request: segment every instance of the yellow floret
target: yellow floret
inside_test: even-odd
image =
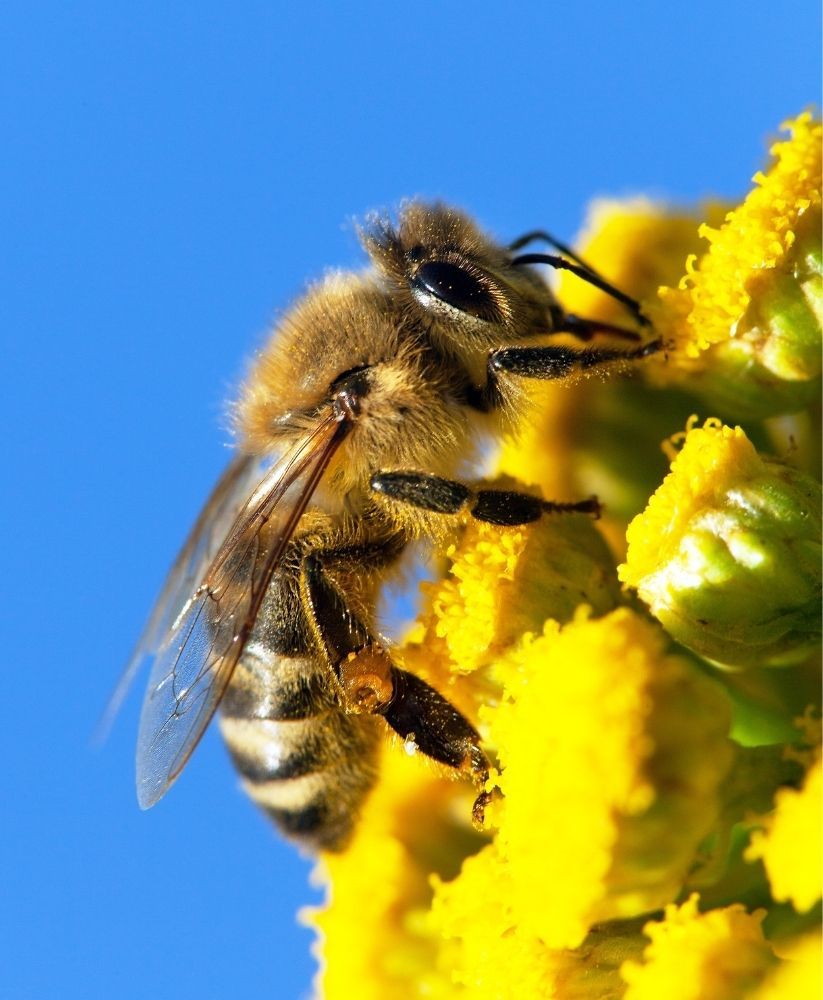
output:
[[[746,1000],[818,1000],[823,990],[823,944],[819,932],[813,932],[803,937],[792,950],[791,956],[784,959],[767,977],[761,986],[750,995]]]
[[[595,621],[582,618],[561,629],[550,623],[541,637],[529,636],[496,664],[495,671],[505,691],[501,706],[486,711],[492,742],[497,746],[502,769],[498,782],[504,796],[492,815],[499,828],[494,847],[509,879],[509,902],[519,926],[551,947],[577,947],[594,922],[636,914],[671,901],[680,891],[698,845],[718,816],[717,791],[734,755],[726,735],[730,712],[722,692],[678,658],[665,655],[663,633],[623,608]]]
[[[772,951],[762,932],[761,926],[765,910],[750,914],[739,904],[703,913],[698,912],[698,897],[694,895],[680,907],[673,905],[666,907],[664,921],[647,923],[643,931],[652,940],[644,953],[644,964],[629,960],[620,971],[628,985],[624,1000],[742,1000],[762,979],[774,960]]]
[[[711,345],[734,337],[752,299],[753,285],[768,271],[778,266],[795,242],[798,225],[807,213],[821,209],[821,125],[807,112],[784,125],[792,137],[772,145],[773,165],[765,174],[759,172],[753,179],[756,186],[740,206],[729,213],[722,227],[701,226],[700,233],[711,245],[699,259],[693,256],[687,262],[687,273],[677,288],[662,288],[660,292],[664,308],[654,315],[655,323],[664,335],[675,342],[677,351],[694,358]]]
[[[673,638],[711,660],[739,667],[777,666],[804,660],[820,643],[821,496],[819,483],[784,462],[760,456],[741,428],[730,428],[710,419],[701,428],[690,425],[669,472],[643,512],[628,526],[626,562],[617,569],[621,580],[635,589]]]
[[[619,996],[623,989],[618,969],[627,958],[639,956],[644,941],[635,922],[602,927],[588,935],[581,945],[574,949],[553,949],[520,923],[516,905],[512,903],[510,878],[494,847],[490,845],[478,855],[467,860],[459,878],[449,883],[435,880],[435,896],[429,922],[433,934],[443,942],[440,959],[442,969],[466,1000],[546,1000],[561,998],[568,1000],[599,1000]]]
[[[674,458],[670,472],[650,500],[646,510],[634,520],[627,530],[628,549],[627,562],[618,568],[620,579],[629,586],[652,588],[650,578],[659,572],[671,573],[670,560],[676,556],[692,519],[703,510],[720,506],[724,501],[729,489],[760,471],[763,464],[756,450],[740,427],[730,428],[711,418],[702,428],[691,424],[686,435],[676,436],[684,445]]]
[[[450,574],[439,584],[426,586],[423,591],[431,596],[435,635],[446,642],[454,669],[460,672],[471,672],[494,652],[497,638],[500,630],[497,609],[514,583],[516,570],[526,544],[527,531],[523,529],[504,530],[488,524],[477,524],[469,527],[470,539],[468,545],[450,548],[447,555],[452,561]]]
[[[808,771],[801,789],[784,788],[776,793],[774,814],[765,820],[765,830],[754,832],[746,857],[750,860],[762,857],[774,898],[780,902],[790,901],[798,911],[807,912],[821,897],[823,889],[823,769],[819,755]]]
[[[410,756],[395,744],[383,752],[381,780],[365,807],[352,842],[344,854],[323,856],[314,877],[328,888],[325,907],[304,911],[303,919],[319,932],[315,951],[321,964],[317,979],[318,994],[329,1000],[348,1000],[354,990],[359,1000],[384,1000],[388,997],[451,997],[450,982],[435,971],[438,946],[423,924],[432,898],[431,875],[454,876],[464,858],[480,848],[484,840],[467,825],[471,807],[471,790],[447,777],[420,754]]]
[[[588,515],[562,513],[517,528],[504,527],[478,522],[468,524],[459,543],[448,548],[449,571],[438,583],[424,583],[421,588],[426,599],[423,635],[415,637],[429,647],[432,643],[447,654],[451,674],[470,674],[493,659],[526,632],[541,627],[547,618],[566,622],[581,603],[586,603],[599,613],[612,609],[620,595],[613,578],[614,564],[607,548]]]

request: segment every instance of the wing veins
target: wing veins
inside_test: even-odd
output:
[[[333,452],[334,436],[324,448],[314,469],[293,507],[288,513],[285,524],[279,532],[270,552],[264,554],[263,571],[255,588],[254,575],[260,557],[259,542],[260,532],[269,519],[269,514],[254,531],[253,542],[259,549],[251,564],[250,604],[242,626],[234,638],[228,651],[218,657],[216,671],[220,678],[221,689],[213,704],[207,699],[195,719],[194,728],[200,727],[200,716],[208,712],[202,724],[204,729],[218,705],[255,622],[273,572],[281,557],[318,483]],[[171,764],[169,776],[173,781],[182,770],[197,743],[187,746],[183,745]],[[286,471],[290,471],[295,463],[299,465],[293,473],[292,481],[304,471],[311,459],[310,445],[319,435],[319,431],[313,434],[304,448],[308,456],[299,463],[289,462]],[[233,653],[226,668],[222,662],[229,652]],[[287,492],[288,485],[279,490],[278,500]],[[219,683],[216,675],[214,686]]]
[[[201,576],[209,557],[213,536],[231,513],[238,494],[247,490],[246,482],[259,464],[259,458],[245,454],[238,454],[232,459],[215,486],[173,562],[157,599],[123,671],[114,687],[95,729],[93,741],[98,744],[104,742],[121,707],[147,656],[156,656],[173,633],[191,603],[190,584]]]
[[[184,767],[221,700],[257,618],[272,577],[301,518],[337,446],[351,427],[351,421],[330,407],[324,417],[298,445],[262,478],[238,513],[205,573],[201,584],[184,607],[158,653],[144,706],[138,750],[138,798],[145,809],[160,798]],[[261,533],[280,507],[283,513],[266,540]],[[172,647],[183,634],[177,650]]]

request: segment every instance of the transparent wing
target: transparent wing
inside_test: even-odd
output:
[[[257,457],[236,455],[219,479],[167,575],[163,587],[130,658],[111,695],[95,731],[94,742],[101,743],[105,740],[128,692],[145,662],[157,653],[174,623],[202,580],[208,567],[261,475],[261,464]]]
[[[193,594],[183,606],[154,659],[140,722],[137,752],[137,790],[140,807],[147,808],[157,802],[181,772],[219,704],[250,633],[273,574],[291,536],[328,463],[348,427],[330,410],[313,431],[269,470],[243,506]]]

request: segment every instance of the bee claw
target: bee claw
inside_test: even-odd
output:
[[[485,814],[486,808],[494,799],[502,797],[502,792],[498,786],[494,786],[491,790],[483,790],[476,798],[472,808],[472,819],[474,827],[481,832],[485,830]]]

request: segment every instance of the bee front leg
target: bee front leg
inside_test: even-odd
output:
[[[509,376],[546,380],[564,379],[576,373],[584,373],[594,368],[611,364],[626,364],[648,357],[665,349],[662,340],[657,339],[627,350],[592,347],[580,350],[561,345],[525,346],[504,347],[489,353],[487,364],[487,381],[485,386],[474,390],[470,401],[473,406],[486,412],[500,408],[507,396],[504,380]],[[584,325],[589,321],[580,320]]]
[[[489,382],[496,384],[501,376],[507,374],[536,379],[562,379],[576,372],[582,372],[607,364],[636,361],[657,353],[663,349],[662,341],[658,339],[628,350],[620,350],[608,348],[590,348],[579,350],[559,345],[550,345],[530,347],[504,347],[489,354],[488,367]]]
[[[372,490],[390,500],[404,503],[433,513],[456,514],[466,510],[474,519],[503,526],[514,526],[526,524],[536,520],[546,513],[577,512],[600,516],[600,504],[594,496],[582,501],[565,503],[548,501],[523,492],[504,490],[474,490],[462,483],[425,473],[395,471],[378,473],[371,477],[370,484]]]
[[[347,605],[343,597],[325,573],[321,556],[316,553],[305,557],[302,564],[301,587],[316,637],[339,682],[345,709],[350,712],[379,714],[406,743],[437,761],[469,775],[480,789],[472,811],[475,822],[482,823],[484,809],[490,797],[484,787],[489,775],[489,762],[480,746],[480,736],[464,716],[446,699],[420,678],[395,666],[388,653]]]

